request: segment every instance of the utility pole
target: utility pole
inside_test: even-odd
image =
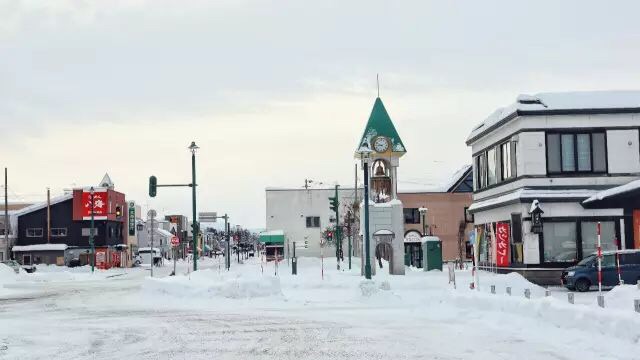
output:
[[[335,232],[336,238],[336,251],[337,265],[337,269],[340,270],[341,248],[340,228],[339,215],[339,202],[338,191],[339,185],[335,185],[334,197],[329,197],[330,203],[330,209],[335,212],[336,222]]]
[[[50,199],[50,189],[51,188],[47,187],[47,241],[48,245],[50,243],[51,231],[51,223],[50,208],[51,204]]]
[[[5,166],[4,177],[4,203],[5,207],[4,210],[5,216],[4,231],[5,243],[8,251],[10,246],[9,242],[8,235],[10,228],[8,212],[8,180],[7,169]],[[7,252],[7,260],[10,256],[11,253]]]
[[[225,259],[227,267],[227,271],[230,271],[231,257],[230,251],[231,253],[230,242],[230,225],[227,217],[225,213],[226,234],[226,254]]]
[[[189,148],[192,153],[192,196],[193,218],[193,251],[194,255],[193,270],[197,272],[198,247],[198,243],[199,225],[197,221],[196,204],[196,171],[195,154],[198,147],[193,140]]]
[[[352,254],[352,245],[351,238],[352,222],[353,218],[352,213],[352,209],[347,212],[346,220],[347,224],[346,223],[348,242],[348,264],[349,270],[351,270],[352,262],[352,258],[351,260]]]
[[[91,208],[90,227],[90,234],[89,239],[91,250],[91,272],[93,273],[94,272],[95,262],[95,256],[94,233],[95,232],[94,225],[94,196],[95,190],[93,186],[90,189]]]
[[[155,257],[154,244],[154,218],[156,215],[156,211],[152,209],[153,210],[149,210],[148,215],[150,219],[150,228],[151,254],[151,277],[153,277],[153,270]]]
[[[365,248],[365,278],[370,280],[372,276],[372,272],[370,258],[370,249],[369,226],[369,191],[368,158],[370,150],[360,154],[363,156],[364,178],[364,220]]]

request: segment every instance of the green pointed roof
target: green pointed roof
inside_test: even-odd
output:
[[[406,149],[395,128],[381,99],[378,96],[376,99],[362,137],[358,146],[358,150],[367,144],[370,149],[373,147],[372,140],[378,136],[385,136],[390,140],[391,144],[390,148],[392,152],[399,153],[405,153]]]

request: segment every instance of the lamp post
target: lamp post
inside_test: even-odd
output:
[[[94,233],[94,198],[95,190],[93,186],[90,189],[91,210],[90,219],[90,228],[89,241],[91,249],[91,272],[93,273],[94,272],[95,260],[95,256]]]
[[[369,173],[368,169],[370,156],[372,151],[366,142],[359,150],[359,152],[364,173],[364,224],[365,246],[365,279],[371,279],[372,277],[370,253],[369,218]]]
[[[195,153],[199,148],[193,140],[189,147],[188,147],[192,154],[192,197],[193,219],[193,233],[192,237],[193,241],[193,255],[194,253],[193,262],[193,270],[197,271],[198,248],[197,248],[199,228],[199,225],[197,221],[196,204],[196,176]]]
[[[425,206],[425,208],[420,207],[422,208],[419,208],[419,211],[422,217],[423,230],[422,235],[423,236],[427,236],[427,227],[426,218],[426,214],[428,210]]]

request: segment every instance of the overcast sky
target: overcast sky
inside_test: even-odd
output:
[[[48,186],[57,195],[65,188],[96,184],[106,171],[127,198],[166,213],[192,213],[189,189],[160,189],[155,200],[147,196],[148,177],[155,174],[161,183],[189,182],[191,162],[187,147],[193,139],[202,148],[197,155],[199,210],[229,212],[233,222],[254,228],[264,226],[266,186],[303,186],[305,177],[327,183],[353,184],[353,154],[376,96],[376,72],[381,76],[381,96],[409,153],[402,158],[399,171],[403,183],[436,185],[471,159],[464,141],[471,129],[498,106],[508,105],[521,93],[579,90],[636,89],[640,87],[640,25],[637,20],[639,1],[309,1],[18,1],[0,1],[0,166],[9,168],[10,200],[43,200]]]

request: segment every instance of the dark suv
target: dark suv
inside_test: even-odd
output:
[[[619,257],[620,269],[620,276],[624,283],[629,284],[634,284],[640,280],[640,249],[636,250],[627,250],[607,251],[603,252],[602,261],[602,285],[608,287],[612,287],[619,284],[617,260],[616,255]],[[595,253],[586,257],[575,266],[565,269],[561,276],[561,280],[564,286],[570,290],[576,290],[581,292],[588,291],[590,287],[598,285],[598,276],[597,257]]]

